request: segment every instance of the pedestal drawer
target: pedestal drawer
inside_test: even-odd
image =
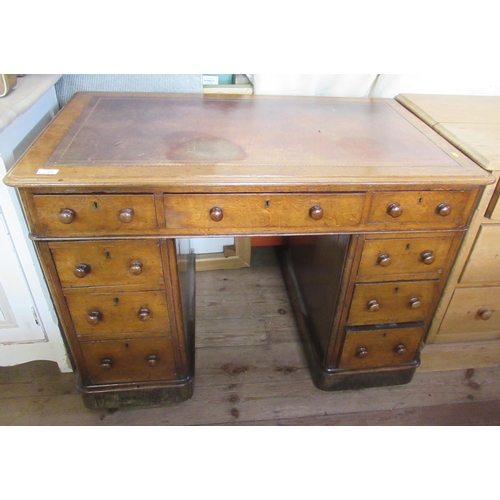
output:
[[[359,226],[364,208],[365,195],[361,193],[313,194],[272,194],[238,194],[233,195],[219,194],[209,195],[191,194],[187,195],[175,194],[164,196],[166,227],[177,231],[181,234],[195,230],[215,234],[232,230],[249,230],[276,231],[281,230],[293,232],[303,229],[312,232],[325,230],[331,228]]]
[[[399,275],[423,276],[438,279],[446,262],[454,236],[455,235],[442,235],[438,237],[421,237],[366,239],[364,243],[362,256],[358,272],[357,280],[361,282],[365,279],[374,278],[378,280],[395,279]]]
[[[66,299],[77,335],[82,336],[86,335],[105,336],[121,335],[131,333],[169,331],[170,329],[165,292],[161,291],[144,292],[89,293],[76,293],[66,294]]]
[[[96,384],[126,382],[135,382],[157,380],[167,380],[175,377],[176,372],[171,340],[168,336],[159,338],[137,339],[129,339],[117,341],[82,342],[80,345],[85,362],[86,372],[81,375],[90,382]]]
[[[136,234],[150,230],[154,230],[157,226],[154,196],[135,194],[129,195],[114,194],[110,195],[35,195],[33,199],[37,215],[36,232],[43,236],[94,236],[102,234],[116,235]]]
[[[378,329],[364,330],[348,330],[346,334],[339,367],[345,369],[352,369],[375,368],[383,366],[403,364],[413,361],[421,343],[424,331],[424,327],[415,327],[413,328]]]
[[[51,242],[49,245],[56,267],[62,288],[75,287],[85,287],[119,285],[147,285],[162,284],[164,280],[159,242],[155,240],[135,241],[122,241],[109,240],[103,241]]]
[[[348,326],[359,325],[418,322],[425,320],[434,306],[437,297],[438,281],[402,281],[398,282],[356,284],[347,322]]]
[[[439,335],[456,334],[472,334],[470,340],[476,339],[479,340],[483,339],[500,338],[500,287],[497,286],[493,287],[483,287],[459,288],[455,290],[451,301],[449,305],[439,331]],[[486,334],[482,338],[481,334]]]

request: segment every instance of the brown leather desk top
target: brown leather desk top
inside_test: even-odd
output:
[[[341,186],[351,189],[357,185],[379,183],[398,185],[438,183],[444,184],[481,185],[494,181],[486,173],[395,101],[388,99],[363,99],[203,96],[199,95],[94,93],[83,92],[76,95],[6,178],[8,184],[19,187],[119,186],[163,188],[173,190],[196,190],[208,185],[218,185],[220,190],[247,189],[251,186],[270,190],[299,185],[315,190]]]

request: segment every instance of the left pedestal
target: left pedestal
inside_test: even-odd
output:
[[[132,406],[154,406],[184,401],[192,396],[194,369],[194,299],[195,283],[194,254],[183,255],[178,253],[174,239],[124,239],[56,240],[43,241],[39,239],[36,244],[78,374],[78,386],[86,406],[92,409],[111,409]],[[54,213],[61,213],[64,207],[57,207]],[[88,202],[91,206],[94,201],[89,198]]]

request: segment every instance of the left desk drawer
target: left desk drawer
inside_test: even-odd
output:
[[[104,234],[133,235],[150,230],[154,230],[157,226],[155,205],[153,195],[143,195],[139,194],[127,195],[37,195],[33,196],[37,219],[34,230],[41,236],[94,236]]]

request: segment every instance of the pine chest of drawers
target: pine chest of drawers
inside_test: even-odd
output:
[[[290,243],[281,252],[282,267],[316,386],[325,390],[352,389],[409,382],[419,364],[419,354],[458,249],[482,191],[494,179],[393,100],[234,97],[155,94],[77,93],[6,177],[5,182],[18,188],[34,240],[79,378],[78,385],[89,408],[115,408],[133,405],[154,405],[185,400],[192,396],[194,375],[195,291],[194,256],[181,253],[181,238],[196,236],[287,235]]]

